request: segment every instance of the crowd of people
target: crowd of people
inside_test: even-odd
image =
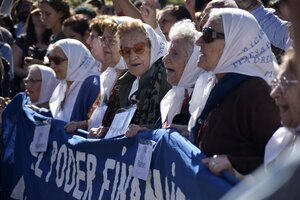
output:
[[[282,0],[269,1],[251,0],[216,0],[208,1],[186,0],[181,4],[176,5],[163,1],[143,0],[145,1],[113,0],[111,5],[106,5],[105,1],[89,0],[75,6],[64,0],[17,0],[10,7],[9,12],[0,14],[0,49],[1,63],[0,105],[1,113],[9,101],[6,98],[12,98],[20,92],[25,92],[30,100],[29,107],[43,115],[67,122],[64,129],[71,134],[76,134],[77,128],[89,131],[89,138],[104,138],[116,114],[134,106],[136,110],[125,135],[132,138],[141,131],[160,128],[176,130],[209,157],[201,161],[215,176],[227,170],[238,178],[243,179],[263,164],[267,170],[279,167],[284,157],[292,156],[296,151],[292,150],[299,144],[298,134],[300,121],[299,92],[299,69],[294,48],[294,38],[298,34],[293,29],[288,9],[288,3]],[[8,4],[3,0],[2,7]]]

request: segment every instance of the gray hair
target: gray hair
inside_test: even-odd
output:
[[[179,39],[184,39],[187,41],[188,47],[187,54],[188,52],[189,58],[193,52],[194,46],[197,39],[199,38],[200,34],[196,29],[195,24],[189,19],[185,19],[175,23],[170,30],[169,35],[170,40]]]

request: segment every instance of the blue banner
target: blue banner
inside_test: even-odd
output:
[[[31,153],[30,148],[34,134],[35,126],[50,119],[37,113],[26,107],[27,97],[23,94],[18,94],[3,112],[2,127],[2,179],[4,199],[27,199],[31,200],[52,199],[161,199],[218,199],[225,193],[233,187],[235,180],[228,176],[213,176],[206,167],[201,164],[201,159],[205,157],[196,147],[174,130],[161,129],[143,132],[134,138],[122,137],[102,140],[96,139],[87,139],[83,137],[66,133],[64,129],[65,122],[52,119],[47,149],[45,153]],[[141,180],[132,176],[134,161],[140,139],[154,141],[151,163],[147,181]]]

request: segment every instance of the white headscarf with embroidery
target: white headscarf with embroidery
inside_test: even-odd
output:
[[[189,130],[195,125],[196,120],[201,114],[205,105],[209,95],[216,82],[216,78],[212,74],[231,73],[236,73],[263,78],[269,85],[276,75],[277,61],[271,49],[271,43],[259,25],[256,19],[248,12],[240,9],[232,8],[222,8],[220,9],[212,9],[210,16],[215,15],[220,15],[222,19],[225,37],[225,46],[221,57],[213,73],[209,72],[202,74],[197,81],[193,95],[190,104],[190,108],[191,118],[189,124]]]
[[[67,74],[65,79],[60,81],[59,85],[56,88],[50,100],[50,107],[53,117],[59,119],[69,122],[77,96],[82,84],[86,78],[92,75],[98,75],[98,63],[93,57],[88,49],[82,43],[77,40],[73,39],[62,39],[53,44],[53,48],[60,47],[68,59]],[[64,93],[67,91],[67,81],[71,81],[73,82],[68,90],[67,94]],[[61,109],[61,104],[64,100],[64,107],[65,108]]]

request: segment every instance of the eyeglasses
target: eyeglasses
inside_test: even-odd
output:
[[[38,80],[37,78],[37,80],[29,78],[25,78],[24,81],[24,82],[26,85],[31,84],[32,85],[42,81],[43,80]]]
[[[220,33],[213,30],[213,28],[209,27],[205,27],[204,29],[203,27],[202,34],[202,38],[205,43],[210,43],[214,41],[216,39],[224,39],[225,37],[224,33]]]
[[[145,51],[146,44],[142,42],[140,43],[136,43],[138,44],[133,45],[133,47],[120,47],[120,51],[119,51],[122,56],[124,57],[128,57],[130,54],[131,50],[135,51],[134,52],[134,53],[139,54],[143,54]]]
[[[271,85],[272,89],[276,88],[278,85],[282,93],[285,93],[289,86],[291,86],[293,84],[297,84],[300,82],[297,80],[289,80],[285,77],[280,78],[282,79],[276,79],[278,78],[273,79],[273,82],[272,80]]]
[[[67,60],[69,60],[67,58],[63,58],[58,56],[55,56],[51,57],[53,56],[48,56],[49,62],[50,64],[52,62],[56,65],[58,65]]]
[[[89,36],[91,39],[92,40],[93,40],[99,36],[94,35],[91,33],[90,32]]]
[[[105,44],[108,46],[112,46],[116,44],[118,42],[113,38],[107,38],[103,36],[102,36],[98,38],[100,39],[98,40],[100,40],[102,45]]]

